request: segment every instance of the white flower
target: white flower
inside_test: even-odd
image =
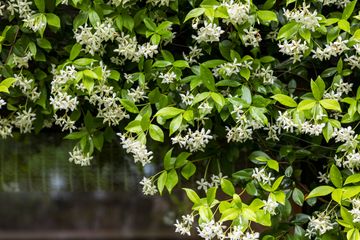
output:
[[[55,95],[50,97],[50,104],[52,104],[54,108],[55,111],[58,110],[73,111],[75,110],[79,102],[78,103],[77,97],[74,97],[70,95],[66,92],[62,92],[60,91],[55,94]]]
[[[242,35],[242,38],[244,42],[245,47],[250,46],[257,47],[259,46],[259,42],[263,41],[262,40],[260,33],[258,29],[251,27],[247,29],[244,29],[244,33],[246,33]]]
[[[264,84],[269,85],[275,84],[274,83],[277,78],[273,75],[274,73],[272,69],[271,69],[269,65],[267,68],[262,67],[258,67],[255,71],[255,72],[252,73],[252,77],[257,78],[262,80]]]
[[[75,125],[76,121],[72,120],[71,120],[70,116],[69,116],[65,113],[63,116],[59,117],[55,114],[54,116],[55,120],[55,124],[61,126],[63,131],[69,130],[71,132],[77,128]]]
[[[338,8],[342,8],[346,6],[349,2],[350,3],[351,0],[316,0],[319,2],[323,3],[324,7],[326,5],[333,5],[333,4],[337,6]]]
[[[214,238],[222,239],[225,237],[224,234],[223,229],[226,228],[225,226],[221,225],[221,222],[216,222],[213,220],[210,221],[205,223],[201,223],[199,227],[197,227],[198,235],[206,240],[210,240]]]
[[[0,134],[1,138],[6,139],[8,137],[12,137],[12,130],[13,128],[12,121],[6,118],[0,118]]]
[[[195,45],[194,47],[190,46],[190,51],[188,55],[187,56],[184,52],[183,54],[184,60],[186,60],[189,64],[196,63],[197,63],[197,59],[198,59],[203,55],[202,50],[202,48],[199,48]]]
[[[324,173],[318,172],[318,174],[319,174],[317,178],[318,178],[320,183],[323,182],[327,184],[330,182],[329,174],[328,173]]]
[[[180,134],[177,136],[172,138],[172,140],[173,144],[174,144],[178,143],[181,147],[185,147],[187,149],[191,152],[201,151],[205,151],[204,150],[206,146],[213,137],[214,136],[210,135],[211,131],[209,130],[205,130],[203,127],[200,131],[198,130],[194,131],[194,132],[190,129],[189,128],[187,133],[183,138]]]
[[[188,90],[186,93],[187,94],[180,94],[180,95],[182,102],[183,103],[188,106],[190,106],[192,104],[194,97]]]
[[[125,149],[127,153],[131,153],[133,155],[134,161],[135,163],[139,162],[144,166],[149,163],[150,163],[153,157],[152,155],[153,153],[152,152],[147,150],[146,145],[137,140],[136,140],[131,137],[127,137],[124,135],[120,133],[116,134],[120,137],[120,142],[123,148]]]
[[[162,81],[161,83],[165,84],[169,84],[173,83],[177,76],[176,75],[173,71],[169,71],[171,72],[168,72],[164,74],[165,73],[160,73],[159,78],[163,80]]]
[[[305,122],[301,124],[300,131],[302,133],[304,133],[313,136],[318,136],[323,133],[322,132],[322,131],[325,126],[325,123],[317,124],[311,124],[310,122],[306,121]]]
[[[258,240],[260,236],[260,235],[258,232],[254,232],[250,233],[251,232],[246,232],[245,236],[243,236],[242,240]]]
[[[304,54],[309,48],[306,43],[305,40],[302,44],[301,39],[297,40],[292,39],[289,43],[288,40],[284,40],[283,42],[278,44],[279,48],[279,51],[284,54],[291,56],[290,60],[291,59],[292,59],[294,63],[298,61],[300,61]]]
[[[275,181],[275,178],[271,176],[271,173],[269,173],[267,174],[264,168],[258,169],[260,168],[255,168],[253,169],[252,178],[253,178],[257,180],[259,182],[263,184],[269,184],[269,186],[274,179]]]
[[[221,172],[217,175],[213,174],[211,177],[211,181],[212,181],[210,185],[216,187],[218,187],[221,183],[221,179],[229,178],[227,176],[223,176],[223,174]]]
[[[285,130],[286,131],[293,132],[295,127],[297,126],[294,122],[290,117],[288,111],[282,112],[279,111],[279,115],[276,121],[278,127]]]
[[[30,67],[29,66],[28,63],[30,59],[31,61],[32,55],[32,53],[31,52],[27,52],[24,56],[20,57],[14,54],[13,55],[13,61],[15,65],[19,68],[25,67],[26,68]]]
[[[263,209],[265,212],[270,214],[271,215],[275,215],[276,213],[275,211],[279,204],[274,200],[270,197],[269,197],[267,201],[263,200],[264,204],[265,204],[263,208]]]
[[[157,193],[157,189],[152,180],[148,178],[144,177],[143,178],[140,182],[141,185],[143,186],[142,191],[144,195],[153,195]]]
[[[30,16],[29,16],[24,19],[23,18],[24,26],[25,27],[30,28],[32,31],[37,32],[44,29],[46,26],[46,17],[44,20],[44,16],[41,14],[35,14]]]
[[[36,118],[36,114],[32,112],[32,110],[30,107],[28,110],[24,110],[20,112],[16,112],[17,117],[16,115],[14,122],[13,120],[13,124],[16,125],[14,126],[20,129],[20,133],[30,133],[33,127],[33,122],[34,122]]]
[[[235,24],[241,25],[249,20],[250,14],[249,15],[250,8],[249,4],[244,4],[240,2],[236,2],[233,0],[228,0],[221,3],[221,5],[226,7],[229,17],[228,19],[224,19],[223,21],[228,24],[230,23]]]
[[[227,238],[227,239],[232,240],[240,240],[244,239],[242,238],[244,234],[242,231],[242,230],[241,226],[235,226],[231,228],[230,229],[232,230],[228,233]]]
[[[208,182],[203,178],[201,178],[199,182],[199,180],[196,181],[197,186],[198,185],[197,189],[199,190],[203,189],[205,192],[209,189],[207,188],[213,187],[211,186],[213,185]]]
[[[360,221],[360,200],[359,198],[355,198],[351,200],[352,205],[352,209],[349,211],[351,214],[353,218],[353,222],[355,223],[359,223]]]
[[[310,30],[314,32],[316,28],[316,27],[320,27],[319,20],[321,20],[321,18],[317,16],[317,12],[315,9],[312,13],[310,10],[310,5],[306,5],[305,1],[302,6],[298,9],[295,9],[291,11],[287,10],[284,11],[284,16],[290,21],[292,20],[298,23],[300,23],[301,28],[309,29]]]
[[[128,95],[135,103],[145,99],[146,98],[147,98],[146,96],[145,87],[137,86],[137,88],[136,89],[132,88],[129,90],[128,91]]]
[[[197,36],[193,36],[194,39],[199,43],[206,42],[211,42],[209,43],[221,41],[220,40],[220,35],[225,32],[220,28],[222,27],[218,26],[214,23],[209,23],[205,21],[204,24],[204,26],[197,30]]]
[[[0,97],[0,109],[3,109],[1,108],[7,104],[5,100]]]
[[[325,60],[329,60],[333,55],[335,57],[341,54],[346,50],[350,50],[349,49],[346,44],[348,43],[348,40],[342,40],[342,38],[340,35],[335,41],[325,45],[325,48],[323,49],[320,47],[319,46],[316,50],[312,50],[313,54],[314,52],[313,58],[316,58],[320,60],[321,61],[325,59]]]
[[[333,229],[333,228],[335,224],[331,222],[330,217],[326,212],[320,212],[322,213],[318,213],[316,217],[314,216],[311,217],[307,228],[305,236],[312,238],[313,236],[322,235],[328,231]]]
[[[179,222],[179,220],[176,220],[176,223],[173,225],[176,227],[175,232],[177,232],[181,234],[182,235],[186,235],[191,236],[191,231],[190,233],[191,227],[191,225],[189,225],[184,222]]]
[[[90,162],[93,158],[89,153],[85,154],[82,151],[78,146],[75,146],[72,152],[69,152],[70,155],[69,162],[73,162],[76,164],[83,166],[89,166],[90,164]]]
[[[241,142],[241,143],[246,141],[252,139],[253,130],[249,125],[245,124],[241,124],[236,127],[229,128],[228,126],[225,127],[227,132],[227,133],[226,137],[228,142]]]

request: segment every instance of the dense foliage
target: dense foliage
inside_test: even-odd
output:
[[[358,127],[360,120],[360,89],[358,85],[360,62],[360,18],[357,0],[270,0],[264,1],[236,0],[27,0],[0,0],[0,81],[1,100],[0,136],[5,138],[49,128],[67,133],[66,139],[74,140],[75,146],[70,155],[69,161],[85,166],[90,165],[96,151],[101,151],[104,142],[116,139],[140,166],[161,166],[157,174],[144,177],[140,183],[146,195],[172,193],[173,189],[183,188],[193,206],[189,213],[175,223],[176,231],[184,235],[196,234],[205,239],[256,240],[289,239],[360,239],[360,161]],[[163,150],[153,153],[152,147],[158,142]]]

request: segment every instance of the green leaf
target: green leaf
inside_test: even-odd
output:
[[[200,198],[194,190],[187,188],[183,188],[184,191],[185,189],[186,194],[190,201],[191,201],[195,204],[199,204],[200,202]]]
[[[352,183],[356,183],[360,182],[360,173],[351,175],[350,176],[346,178],[344,185],[350,184]]]
[[[37,41],[37,45],[42,48],[48,51],[50,51],[52,49],[52,45],[51,44],[47,39],[43,38],[38,38],[36,39]]]
[[[178,60],[173,62],[173,66],[179,68],[188,68],[190,67],[188,62],[184,60]]]
[[[271,186],[272,191],[276,191],[279,187],[284,177],[285,176],[280,176],[282,177],[277,178],[275,182],[273,183],[272,188]]]
[[[272,11],[266,10],[260,10],[256,12],[257,15],[259,19],[266,22],[269,21],[273,21],[277,22],[278,21],[276,13]]]
[[[191,157],[191,153],[186,152],[182,152],[176,157],[175,168],[178,168],[183,166],[188,162],[187,160],[190,155]]]
[[[1,82],[0,81],[0,86],[7,87],[5,88],[10,88],[14,82],[15,83],[17,80],[15,78],[11,77],[9,78],[7,78]]]
[[[162,195],[163,190],[165,186],[167,178],[167,172],[165,171],[163,171],[161,175],[159,177],[157,181],[157,184],[160,195]]]
[[[194,8],[196,9],[192,9],[186,16],[184,20],[184,22],[185,22],[192,18],[198,17],[204,13],[205,11],[205,9],[203,8]]]
[[[150,30],[154,32],[156,31],[156,27],[157,27],[155,23],[149,18],[145,18],[144,20],[143,18],[143,21],[146,27]]]
[[[103,146],[104,140],[104,136],[102,132],[100,132],[96,134],[95,135],[92,139],[93,141],[93,143],[95,147],[98,151],[101,151]]]
[[[34,0],[34,2],[39,11],[39,12],[44,13],[45,11],[45,0]],[[19,6],[20,8],[22,7],[20,6]]]
[[[181,125],[183,118],[183,117],[180,113],[177,117],[173,118],[171,122],[170,123],[170,135],[171,135],[179,129]]]
[[[88,77],[91,78],[95,79],[99,79],[98,75],[94,72],[94,71],[87,69],[83,71],[83,74]]]
[[[324,99],[320,101],[320,103],[325,109],[337,111],[341,112],[342,111],[340,105],[338,101],[334,99]]]
[[[211,95],[211,98],[215,101],[216,105],[217,103],[220,107],[221,110],[224,106],[226,102],[224,97],[222,97],[224,96],[220,94],[215,92],[211,92],[210,97]]]
[[[283,39],[288,39],[295,35],[301,27],[299,26],[301,25],[295,22],[292,22],[288,23],[280,28],[277,38],[278,40]]]
[[[83,138],[83,137],[88,135],[88,132],[85,130],[77,132],[73,132],[65,136],[64,139],[73,140],[79,139]]]
[[[217,187],[212,187],[208,189],[206,193],[207,201],[208,205],[211,206],[211,205],[214,201],[216,197]]]
[[[277,94],[271,97],[282,104],[282,105],[290,107],[297,107],[297,103],[290,97],[286,95],[282,94]]]
[[[126,99],[120,99],[120,102],[123,107],[129,112],[134,113],[138,113],[139,111],[137,107],[133,101]]]
[[[188,162],[182,169],[181,172],[182,176],[187,180],[196,172],[196,167],[192,162]]]
[[[79,43],[75,43],[72,47],[71,52],[70,50],[70,55],[69,59],[72,60],[76,59],[79,54],[80,54],[82,47]]]
[[[321,186],[317,187],[311,191],[307,197],[305,198],[307,199],[321,196],[325,196],[333,192],[334,190],[334,188],[333,187],[324,185],[325,186]]]
[[[162,130],[159,126],[152,124],[151,123],[149,130],[150,135],[152,139],[156,141],[163,142],[164,140],[164,134]]]
[[[262,9],[266,10],[270,9],[275,5],[276,1],[277,0],[267,0],[262,7]]]
[[[129,15],[126,14],[122,15],[122,16],[124,23],[123,23],[125,28],[126,28],[130,31],[132,31],[134,28],[134,24],[135,26],[134,19]]]
[[[311,88],[313,95],[316,100],[318,100],[322,99],[322,93],[319,87],[316,83],[315,81],[311,80]]]
[[[343,30],[347,32],[350,32],[350,24],[347,20],[341,19],[338,23],[338,27]]]
[[[299,111],[303,111],[311,109],[315,106],[316,102],[315,100],[307,99],[306,99],[302,101],[298,104],[297,108]]]
[[[92,10],[90,10],[88,14],[90,22],[93,27],[97,27],[101,22],[100,18],[96,11]]]
[[[159,116],[166,119],[172,118],[184,112],[185,110],[173,107],[167,107],[160,109],[155,115],[155,117]]]
[[[275,170],[275,171],[279,172],[279,163],[276,161],[271,159],[267,161],[267,166],[271,169]]]
[[[60,29],[61,25],[60,18],[56,15],[52,13],[47,13],[46,16],[48,25],[55,28],[56,29]]]
[[[330,170],[330,179],[332,183],[333,183],[335,187],[340,188],[342,187],[342,175],[340,171],[336,166],[337,165],[332,165],[331,169]]]
[[[98,60],[87,58],[81,58],[76,60],[72,63],[75,65],[82,66],[87,66],[91,64],[92,63],[96,62]]]
[[[168,61],[162,60],[157,60],[153,65],[153,67],[157,67],[161,68],[166,67],[172,65],[172,63]]]
[[[228,180],[224,178],[222,178],[221,181],[220,186],[221,184],[221,188],[223,192],[230,196],[233,196],[234,192],[235,194],[235,189],[231,181]]]
[[[304,195],[301,190],[300,190],[297,188],[296,187],[293,191],[292,196],[293,201],[298,205],[301,206],[303,206],[304,199]]]
[[[342,19],[347,20],[352,14],[355,8],[357,1],[358,0],[355,0],[347,4],[342,15]]]
[[[199,75],[202,81],[202,82],[206,88],[207,88],[211,91],[216,91],[215,82],[215,80],[211,71],[207,68],[201,65],[200,66],[200,75]]]
[[[175,187],[178,182],[178,177],[177,173],[175,169],[173,169],[169,171],[167,175],[167,179],[165,185],[170,194],[171,194],[172,189]]]

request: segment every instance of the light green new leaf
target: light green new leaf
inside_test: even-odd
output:
[[[230,196],[233,196],[234,192],[235,194],[235,189],[231,181],[230,181],[226,179],[222,178],[221,181],[221,188],[223,192]]]
[[[333,192],[334,190],[334,188],[333,187],[324,185],[325,186],[321,186],[317,187],[311,191],[307,197],[305,198],[307,199],[321,196],[325,196]]]
[[[171,194],[172,189],[175,187],[178,182],[178,177],[177,173],[175,169],[173,169],[169,171],[167,175],[167,179],[165,185],[170,194]]]
[[[333,183],[335,187],[340,188],[342,187],[342,175],[340,171],[336,166],[337,165],[332,165],[330,171],[330,179],[332,183]]]
[[[325,109],[332,110],[340,112],[342,111],[340,105],[338,101],[334,99],[324,99],[320,101],[321,106],[325,108]]]
[[[347,185],[348,184],[360,182],[360,173],[356,174],[354,174],[349,176],[349,177],[346,178],[344,185]]]
[[[164,171],[163,172],[159,177],[157,181],[157,184],[160,195],[162,195],[163,190],[165,186],[167,178],[167,173],[168,172]]]
[[[191,201],[195,204],[201,203],[200,202],[200,198],[194,190],[187,188],[183,188],[184,191],[185,189],[186,194],[190,201]]]
[[[167,107],[160,109],[155,115],[155,117],[159,116],[166,119],[172,118],[184,112],[185,110],[173,107]]]
[[[181,172],[182,176],[187,180],[192,176],[194,175],[196,171],[196,167],[192,162],[188,162],[182,169]]]
[[[286,95],[282,94],[277,94],[271,97],[282,104],[282,105],[290,107],[297,107],[297,103],[290,97]]]
[[[204,13],[205,11],[205,9],[203,8],[194,8],[196,9],[192,9],[186,16],[184,22],[185,22],[192,18],[198,17]]]
[[[298,104],[297,108],[299,111],[303,111],[312,109],[315,106],[316,102],[315,100],[307,99],[306,99],[302,101]]]
[[[151,124],[149,128],[150,137],[154,140],[156,141],[163,142],[164,140],[164,134],[162,130],[159,126],[152,124]]]

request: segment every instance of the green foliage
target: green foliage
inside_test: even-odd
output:
[[[190,216],[176,224],[176,231],[189,235],[194,216],[199,226],[199,236],[206,229],[218,229],[213,238],[231,234],[256,239],[359,239],[360,205],[360,156],[359,152],[360,90],[359,84],[360,54],[359,5],[357,1],[305,1],[285,0],[281,1],[153,0],[95,0],[24,0],[25,6],[20,9],[13,1],[5,0],[0,2],[0,106],[2,110],[0,132],[2,138],[40,131],[47,127],[64,132],[64,139],[73,141],[75,146],[70,155],[70,161],[83,166],[91,165],[92,157],[118,134],[121,146],[142,166],[152,163],[158,173],[144,178],[141,182],[145,194],[173,194],[182,187],[192,205]],[[260,237],[253,229],[254,223],[264,227]],[[321,221],[321,228],[315,224]]]

